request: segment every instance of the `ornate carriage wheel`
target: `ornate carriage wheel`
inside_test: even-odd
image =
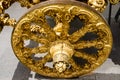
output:
[[[20,61],[29,68],[34,71],[42,75],[51,77],[64,78],[68,78],[80,76],[88,73],[92,71],[102,64],[105,61],[109,54],[111,50],[112,44],[112,35],[107,23],[105,21],[99,13],[85,4],[80,2],[74,1],[65,0],[62,0],[58,1],[47,1],[39,4],[33,9],[22,17],[18,22],[12,34],[12,46],[15,54]],[[38,46],[30,47],[29,47],[25,45],[29,42],[27,41],[33,41],[38,43],[39,45]],[[55,21],[55,25],[50,25],[48,20],[46,19],[51,18]],[[75,21],[74,20],[78,21],[76,25],[71,25],[71,23]]]

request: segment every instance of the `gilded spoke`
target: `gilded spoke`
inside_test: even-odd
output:
[[[68,31],[69,33],[69,27],[70,29],[69,23],[66,22],[62,24],[64,25],[63,28],[63,29],[61,33],[61,37],[64,39],[65,38],[66,40],[68,35],[69,35]]]
[[[71,58],[69,61],[69,62],[71,65],[74,71],[75,68],[75,70],[79,70],[80,68],[80,66],[75,63],[75,61]]]
[[[31,56],[33,54],[44,53],[48,52],[48,48],[45,46],[40,46],[42,47],[30,48],[25,48],[27,47],[23,48],[22,53],[23,51],[24,56]]]
[[[88,32],[92,32],[93,30],[93,25],[91,24],[87,25],[86,25],[77,31],[75,32],[71,35],[70,35],[69,39],[71,43],[73,43],[79,40],[79,38],[80,38],[86,34]]]
[[[57,36],[60,36],[60,38],[65,39],[67,39],[67,36],[70,34],[68,34],[70,26],[69,24],[71,20],[72,20],[74,16],[67,12],[63,12],[65,11],[62,12],[57,14],[55,18],[56,23],[56,27],[55,25],[54,30]]]
[[[42,36],[40,36],[35,33],[30,32],[26,32],[22,34],[22,39],[25,40],[29,40],[29,39],[37,42],[43,44],[47,45],[48,43],[49,45],[49,41],[47,40],[48,39]]]
[[[103,42],[98,40],[95,40],[91,41],[82,41],[78,43],[74,44],[74,48],[77,49],[82,49],[87,48],[94,47],[98,49],[102,49],[104,46]]]
[[[48,47],[44,46],[39,46],[41,47],[38,47],[30,49],[31,54],[32,53],[37,53],[35,54],[40,53],[44,53],[48,51]]]
[[[97,58],[94,56],[88,54],[84,52],[80,52],[76,51],[74,55],[75,57],[79,57],[87,60],[91,63],[95,62]]]
[[[48,54],[44,56],[41,60],[37,61],[36,65],[39,66],[43,67],[47,61],[48,62],[52,60],[51,54],[50,56],[49,52]]]
[[[56,35],[52,28],[47,24],[47,22],[42,25],[42,26],[44,29],[44,31],[49,41],[55,41],[56,39]]]
[[[67,38],[69,29],[69,24],[66,22],[62,23],[61,22],[57,23],[57,24],[54,28],[54,30],[57,36],[60,36],[60,38],[65,39]]]
[[[39,43],[41,43],[41,38],[44,38],[33,33],[30,34],[29,35],[29,39],[33,40]]]
[[[44,63],[48,62],[52,60],[52,58],[49,52],[47,55],[45,55],[41,61]]]
[[[24,56],[25,57],[29,57],[33,54],[30,49],[31,48],[24,48],[23,47],[22,52]]]

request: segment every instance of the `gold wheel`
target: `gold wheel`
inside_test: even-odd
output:
[[[105,61],[109,54],[111,50],[112,44],[112,37],[111,32],[107,24],[100,14],[98,13],[87,5],[80,2],[74,1],[65,0],[62,0],[58,1],[48,1],[41,3],[29,12],[22,17],[18,22],[13,32],[12,37],[12,46],[15,54],[19,60],[29,68],[34,71],[42,75],[51,77],[64,78],[68,78],[80,76],[88,73],[92,71],[102,64]],[[26,43],[31,40],[36,42],[40,45],[38,46],[32,47],[28,47],[27,48]],[[51,26],[47,20],[49,17],[54,19],[55,23],[55,25]],[[79,20],[77,25],[72,25],[71,23],[75,21],[73,20]],[[82,23],[82,26],[79,24],[80,23]],[[51,64],[53,66],[48,66]]]

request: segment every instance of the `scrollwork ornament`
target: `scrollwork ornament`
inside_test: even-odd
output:
[[[88,6],[89,5],[94,8],[98,11],[103,12],[107,5],[107,1],[105,0],[88,0],[87,4],[88,2]]]

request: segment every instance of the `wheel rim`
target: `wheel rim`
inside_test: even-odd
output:
[[[85,4],[75,1],[66,1],[60,0],[62,1],[47,1],[43,3],[39,4],[40,6],[32,10],[23,16],[18,22],[12,34],[12,44],[13,50],[18,59],[25,65],[32,70],[42,75],[51,77],[66,78],[76,77],[82,75],[86,74],[92,71],[102,64],[107,58],[108,57],[111,50],[112,44],[112,35],[110,29],[109,29],[107,24],[100,14],[95,11]],[[53,67],[46,66],[46,63],[50,63],[51,62],[53,66],[53,58],[50,53],[50,49],[52,44],[57,41],[61,40],[59,41],[61,41],[70,43],[73,47],[74,54],[72,56],[69,60],[70,68],[65,71],[61,73],[57,72]],[[80,28],[72,32],[68,32],[70,31],[70,22],[76,17],[83,21],[84,25]],[[40,44],[39,46],[31,48],[30,47],[26,47],[25,43],[30,40],[34,41]],[[56,26],[55,24],[52,28],[50,25],[49,25],[45,17],[47,16],[51,16],[50,17],[54,18]],[[97,37],[88,39],[84,38],[88,33],[94,33],[98,36]],[[42,54],[46,56],[40,57],[36,60],[35,58],[34,60],[36,54]],[[89,49],[94,49],[93,51],[97,53],[93,54],[89,53]]]

